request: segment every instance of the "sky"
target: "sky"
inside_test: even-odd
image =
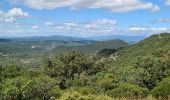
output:
[[[170,0],[0,0],[0,37],[11,37],[34,36],[42,36],[59,35],[79,37],[104,36],[116,35],[137,36],[149,36],[153,34],[156,34],[164,32],[170,32]]]

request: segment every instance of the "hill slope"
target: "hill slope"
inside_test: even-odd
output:
[[[123,63],[127,63],[132,62],[137,58],[141,56],[150,56],[157,57],[166,56],[170,56],[170,34],[166,33],[162,34],[154,35],[150,37],[145,39],[140,42],[129,47],[119,52],[118,51],[119,60],[121,60],[121,64],[123,61]]]
[[[128,45],[129,44],[121,40],[111,40],[109,41],[104,41],[98,42],[91,44],[79,46],[69,46],[71,47],[67,46],[62,46],[58,47],[55,49],[53,50],[57,52],[73,50],[79,51],[85,53],[91,53],[89,54],[94,53],[105,48],[110,48],[111,49],[123,47],[127,47]]]

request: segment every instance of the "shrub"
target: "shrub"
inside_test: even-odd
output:
[[[6,99],[9,100],[20,100],[27,99],[25,100],[31,99],[35,99],[35,98],[43,100],[44,99],[49,99],[51,96],[58,97],[61,95],[60,90],[55,87],[56,85],[56,81],[45,75],[42,74],[37,77],[21,76],[14,78],[7,79],[3,81],[2,82],[0,86],[0,98]]]
[[[152,96],[156,97],[157,98],[161,96],[162,98],[167,99],[168,99],[168,95],[170,95],[170,77],[164,79],[160,82],[159,82],[157,86],[153,89],[152,90],[151,92]]]
[[[123,83],[121,84],[116,88],[112,90],[109,91],[108,94],[113,97],[118,98],[125,98],[123,97],[127,98],[131,98],[135,97],[137,97],[135,98],[142,97],[146,96],[147,92],[147,89],[139,87],[138,85],[134,85],[127,83]]]
[[[97,84],[98,84],[100,88],[104,90],[104,92],[108,90],[109,90],[113,89],[114,85],[112,84],[114,79],[113,75],[111,74],[108,74],[104,75],[104,77],[102,79],[98,80]]]
[[[88,88],[85,87],[83,88],[79,88],[78,91],[79,92],[84,95],[91,94],[95,94],[96,90],[95,92],[95,89],[87,87]]]
[[[65,94],[58,100],[94,100],[95,96],[94,98],[94,95],[82,95],[81,93],[74,91],[68,91],[70,92],[65,92]]]

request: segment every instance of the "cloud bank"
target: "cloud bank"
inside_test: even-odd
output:
[[[88,37],[93,36],[100,36],[119,35],[130,35],[139,36],[144,35],[146,36],[163,32],[170,32],[170,29],[166,27],[146,27],[134,26],[130,26],[125,28],[121,28],[119,27],[119,23],[115,20],[104,18],[105,19],[100,19],[84,22],[83,23],[79,22],[80,23],[72,22],[60,22],[62,23],[54,22],[49,22],[51,21],[35,24],[25,24],[13,23],[11,27],[7,29],[3,28],[0,28],[0,35],[20,36],[37,36],[41,35],[42,36],[57,35],[76,36]]]
[[[79,9],[83,8],[92,9],[107,9],[113,12],[128,12],[138,10],[148,10],[153,12],[161,10],[160,9],[160,7],[150,2],[144,2],[141,0],[7,0],[12,4],[23,4],[31,8],[38,9],[54,9],[63,7],[67,7],[71,9]],[[166,1],[169,2],[169,1],[170,0]]]

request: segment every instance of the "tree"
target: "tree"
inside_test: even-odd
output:
[[[112,54],[116,53],[118,50],[116,49],[108,49],[106,48],[101,50],[98,52],[99,57],[100,56],[107,57],[111,55]]]
[[[139,57],[136,62],[131,65],[135,67],[134,68],[138,69],[143,70],[143,73],[141,73],[141,79],[140,79],[142,82],[143,83],[139,85],[149,88],[147,89],[153,89],[156,84],[162,80],[164,78],[169,75],[170,75],[170,63],[169,58],[165,58],[164,56],[163,58],[157,57],[148,56],[144,57]]]
[[[170,95],[170,77],[166,78],[165,77],[162,81],[158,83],[156,87],[154,87],[151,91],[152,96],[156,97],[157,98],[161,96],[164,100],[168,100],[168,96]]]
[[[105,91],[110,90],[114,88],[113,82],[114,80],[114,78],[112,74],[105,74],[103,78],[102,76],[102,79],[99,79],[97,83],[101,89],[103,89],[104,92],[107,92]]]
[[[127,100],[129,100],[135,97],[136,98],[141,97],[145,97],[146,96],[148,92],[146,88],[139,87],[138,85],[135,85],[127,83],[123,83],[118,86],[118,87],[114,89],[109,91],[108,94],[113,97],[118,98],[124,98],[124,97],[129,99]]]
[[[1,82],[0,89],[0,96],[2,99],[13,100],[23,100],[36,99],[34,98],[41,100],[45,100],[51,98],[49,97],[54,97],[58,98],[61,94],[59,87],[57,89],[57,84],[56,80],[52,79],[46,75],[42,74],[38,74],[38,76],[36,76],[24,75],[13,78],[6,79]],[[37,72],[33,72],[31,73],[35,73]]]
[[[53,59],[46,59],[45,61],[44,72],[48,75],[52,77],[54,77],[60,80],[60,84],[59,84],[62,89],[65,89],[70,86],[75,84],[75,83],[80,85],[78,82],[81,81],[78,78],[79,78],[85,83],[81,83],[82,86],[87,84],[87,81],[86,76],[91,76],[96,74],[100,72],[102,72],[106,70],[107,65],[105,60],[97,59],[94,57],[89,55],[85,55],[81,53],[73,51],[71,51],[69,52],[63,53],[62,55],[57,57]],[[77,76],[77,79],[76,78]]]
[[[14,78],[21,75],[23,71],[24,68],[18,66],[12,65],[8,65],[10,66],[0,66],[0,83],[3,79],[4,80],[7,78]]]

